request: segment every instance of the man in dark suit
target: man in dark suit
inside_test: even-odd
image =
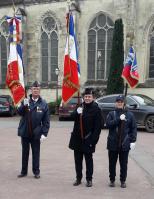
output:
[[[91,88],[86,88],[83,97],[84,102],[83,102],[82,106],[77,108],[72,115],[74,119],[74,126],[70,141],[69,146],[73,151],[74,149],[74,155],[76,174],[76,180],[73,185],[77,187],[80,183],[81,185],[82,175],[82,167],[83,157],[85,158],[86,166],[86,181],[87,181],[86,185],[87,187],[91,187],[92,186],[93,166],[93,153],[95,152],[95,148],[98,141],[101,130],[101,111],[98,106],[94,101],[94,92]]]
[[[36,179],[40,178],[40,142],[46,139],[49,130],[50,124],[49,110],[46,101],[41,98],[40,93],[40,86],[39,82],[35,81],[32,85],[31,92],[31,96],[30,94],[29,99],[27,98],[26,97],[18,108],[18,112],[21,117],[21,118],[18,129],[18,134],[21,138],[22,150],[22,167],[21,172],[18,176],[19,178],[27,176],[28,170],[28,163],[30,146],[31,146],[32,152],[32,168],[34,175]]]

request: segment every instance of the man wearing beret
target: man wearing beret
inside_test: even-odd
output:
[[[126,188],[127,167],[129,150],[133,150],[135,148],[135,144],[137,135],[137,127],[135,119],[133,113],[124,108],[125,104],[125,97],[122,95],[118,95],[116,98],[115,106],[115,110],[108,113],[106,124],[108,129],[109,127],[109,132],[107,140],[107,145],[109,161],[109,174],[110,182],[109,186],[111,187],[115,187],[116,168],[116,164],[119,156],[120,170],[120,176],[121,186],[122,188]]]
[[[101,111],[98,106],[94,101],[94,91],[90,88],[86,88],[84,93],[83,96],[83,101],[84,101],[81,107],[79,107],[73,112],[72,116],[74,120],[74,126],[73,131],[71,135],[69,146],[70,149],[74,150],[75,169],[76,171],[76,179],[73,185],[77,186],[81,184],[82,176],[82,167],[83,157],[85,158],[86,166],[86,184],[87,188],[92,186],[93,166],[93,153],[95,152],[95,148],[98,141],[101,130]]]
[[[40,93],[40,85],[38,81],[35,81],[32,85],[31,89],[31,93],[28,100],[26,97],[18,108],[18,112],[21,117],[21,118],[18,129],[18,134],[21,138],[22,150],[22,167],[21,172],[18,176],[19,178],[24,177],[26,177],[28,173],[28,164],[30,147],[31,145],[32,153],[32,169],[34,176],[36,179],[40,178],[40,142],[41,142],[46,139],[49,130],[50,124],[49,110],[46,101],[41,98]]]

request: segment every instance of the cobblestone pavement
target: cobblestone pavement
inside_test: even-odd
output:
[[[31,156],[30,154],[29,171],[27,178],[18,179],[17,176],[19,174],[21,167],[21,151],[20,138],[16,135],[19,117],[14,118],[0,118],[0,195],[0,199],[73,199],[124,199],[154,199],[153,174],[151,170],[149,173],[151,163],[147,161],[149,160],[153,161],[151,157],[154,157],[154,148],[153,146],[154,134],[148,134],[143,131],[138,133],[138,143],[135,151],[130,153],[128,173],[127,184],[127,188],[125,189],[120,188],[119,177],[119,166],[117,166],[117,174],[116,187],[112,188],[108,187],[108,162],[106,146],[106,142],[107,130],[103,130],[94,156],[94,172],[93,187],[88,189],[85,185],[85,164],[83,168],[83,180],[81,185],[77,187],[73,187],[72,184],[75,179],[73,152],[67,148],[73,123],[68,121],[66,122],[61,122],[55,121],[51,122],[51,127],[48,138],[41,145],[41,179],[34,179],[31,169]],[[146,161],[146,165],[143,165],[144,161]]]

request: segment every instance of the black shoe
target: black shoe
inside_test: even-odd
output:
[[[22,173],[17,176],[19,178],[26,177],[28,175],[26,174],[22,174]]]
[[[92,187],[92,180],[88,180],[86,184],[87,187]]]
[[[39,174],[36,174],[35,173],[34,178],[39,179],[40,177],[40,175]]]
[[[126,183],[125,182],[121,182],[121,188],[126,188]]]
[[[114,181],[110,181],[109,186],[111,187],[115,187],[115,182]]]
[[[81,184],[81,180],[77,179],[73,184],[73,186],[77,186]]]

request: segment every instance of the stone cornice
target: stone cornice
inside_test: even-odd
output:
[[[14,4],[17,5],[22,4],[23,5],[27,5],[40,4],[49,3],[60,2],[67,1],[65,0],[14,0]],[[3,1],[0,1],[0,7],[11,6],[12,4],[12,0],[7,0]]]

